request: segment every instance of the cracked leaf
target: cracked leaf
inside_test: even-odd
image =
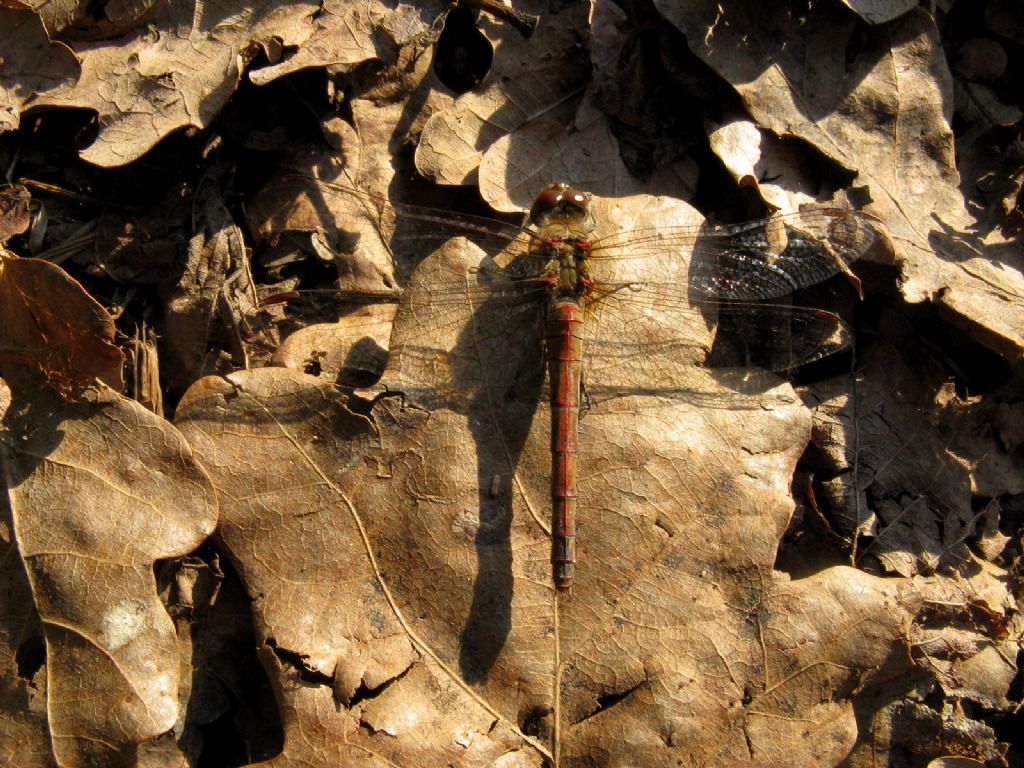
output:
[[[969,213],[959,186],[951,127],[952,81],[932,20],[920,7],[872,30],[862,39],[854,19],[833,6],[817,6],[807,16],[786,12],[763,14],[739,2],[655,3],[664,17],[685,34],[693,52],[735,87],[755,123],[780,137],[798,137],[859,175],[855,183],[868,186],[877,212],[889,227],[902,273],[901,289],[908,302],[935,301],[972,336],[1014,362],[1024,354],[1024,302],[1024,264],[1018,246]]]
[[[46,720],[54,756],[61,765],[128,765],[137,745],[172,728],[178,715],[179,662],[174,627],[158,597],[153,572],[154,560],[186,554],[210,534],[217,518],[208,479],[175,429],[139,405],[105,389],[89,402],[70,404],[40,396],[30,404],[5,401],[2,461],[13,543],[23,564],[46,642]]]
[[[64,88],[79,75],[80,69],[73,52],[63,43],[50,40],[39,18],[31,10],[0,7],[0,28],[5,32],[0,38],[0,59],[4,64],[0,77],[0,132],[14,130],[19,127],[23,112],[36,104],[46,93]]]
[[[20,258],[0,248],[0,376],[22,397],[30,396],[38,386],[46,384],[72,398],[98,380],[119,390],[122,386],[123,355],[114,342],[114,324],[107,312],[72,278],[58,266],[39,259]]]
[[[379,56],[377,31],[381,21],[398,24],[393,31],[398,44],[414,37],[432,21],[430,10],[403,3],[334,3],[322,14],[316,4],[307,3],[239,2],[226,0],[197,6],[186,3],[158,4],[145,25],[137,24],[119,39],[75,42],[71,45],[82,72],[73,84],[49,88],[32,101],[33,106],[72,107],[96,110],[100,127],[95,142],[80,154],[88,162],[107,167],[123,165],[140,157],[166,136],[179,128],[206,128],[232,95],[245,68],[259,46],[299,49],[292,59],[251,74],[259,85],[297,68],[341,62],[356,63]]]
[[[550,577],[550,416],[535,375],[537,352],[522,319],[498,328],[488,325],[500,312],[427,303],[417,296],[449,273],[463,273],[481,254],[459,241],[430,256],[417,271],[398,311],[382,385],[389,394],[370,401],[296,372],[271,369],[200,381],[183,398],[177,421],[203,459],[223,497],[221,539],[254,597],[258,634],[288,654],[266,650],[264,660],[279,686],[287,737],[280,765],[291,765],[322,749],[323,765],[370,750],[398,763],[479,765],[505,754],[535,765],[557,753],[565,763],[677,765],[680,758],[711,765],[834,765],[849,751],[858,731],[850,698],[876,676],[898,674],[910,661],[899,653],[919,601],[911,584],[836,567],[797,581],[771,569],[792,510],[788,481],[808,436],[809,417],[790,388],[772,377],[730,377],[690,364],[672,369],[633,357],[629,364],[592,371],[587,387],[595,400],[581,422],[579,563],[572,596],[557,593]],[[599,204],[613,226],[685,217],[680,205],[640,198]],[[608,323],[601,343],[638,338],[656,350],[660,325],[609,311],[590,321]],[[633,279],[690,267],[681,260],[615,265]],[[404,653],[371,679],[367,659],[387,660],[403,638],[416,655],[410,667]],[[470,399],[445,384],[494,381]],[[692,334],[710,344],[707,326],[695,315]],[[313,675],[321,684],[297,684]]]

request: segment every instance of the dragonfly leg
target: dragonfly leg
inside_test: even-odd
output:
[[[580,386],[580,391],[581,401],[579,414],[581,419],[592,408],[593,402],[587,390],[583,375],[581,375]]]

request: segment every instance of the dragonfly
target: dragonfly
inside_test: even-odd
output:
[[[428,385],[422,399],[430,407],[463,407],[482,392],[499,402],[522,381],[547,375],[551,428],[551,568],[553,584],[560,593],[571,592],[577,564],[577,469],[580,416],[602,399],[636,394],[635,378],[621,376],[628,367],[643,369],[652,376],[709,361],[721,366],[753,366],[782,372],[837,352],[851,343],[851,332],[838,315],[821,309],[766,303],[844,273],[858,292],[861,286],[849,268],[884,235],[880,222],[869,214],[838,208],[816,208],[727,226],[650,225],[603,233],[589,194],[561,181],[543,187],[522,224],[385,201],[346,185],[302,175],[285,179],[326,203],[372,219],[379,230],[389,232],[391,244],[412,244],[414,248],[460,234],[477,240],[485,250],[479,263],[459,264],[422,276],[415,272],[400,300],[390,344],[389,369],[420,366]],[[531,350],[500,371],[487,371],[466,361],[480,345],[508,345],[509,340]],[[474,324],[472,345],[438,351],[424,341],[443,324]],[[731,343],[717,336],[710,344],[692,329],[709,320],[733,328]],[[675,276],[680,257],[689,256],[689,277],[684,280]],[[652,381],[651,391],[665,396],[677,385]],[[622,330],[631,328],[640,336],[633,342],[622,342]]]

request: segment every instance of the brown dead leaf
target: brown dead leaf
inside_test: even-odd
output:
[[[286,749],[273,765],[343,764],[367,753],[381,754],[398,763],[475,765],[492,761],[519,743],[506,725],[493,729],[494,715],[445,669],[419,649],[379,588],[359,515],[344,505],[346,464],[361,464],[373,435],[371,422],[347,411],[335,388],[284,369],[267,369],[222,379],[204,378],[187,393],[179,408],[179,421],[220,484],[224,510],[232,510],[220,528],[220,537],[251,593],[260,593],[254,616],[266,669],[279,692]],[[251,475],[257,465],[274,469]],[[322,685],[309,685],[310,675]],[[249,453],[243,460],[237,448]]]
[[[86,293],[82,286],[59,267],[43,260],[21,258],[0,248],[0,375],[19,396],[28,397],[41,385],[45,384],[76,398],[82,389],[93,386],[98,380],[118,390],[123,386],[122,375],[123,355],[114,342],[114,323],[105,310]]]
[[[1014,361],[1024,353],[1024,264],[1017,246],[968,214],[958,183],[950,121],[952,100],[951,78],[930,17],[919,8],[871,32],[864,41],[854,18],[833,6],[815,6],[811,14],[766,13],[746,3],[705,1],[690,3],[656,2],[661,14],[685,34],[694,53],[734,86],[756,123],[780,137],[797,136],[859,175],[855,182],[869,186],[878,213],[890,230],[903,276],[901,290],[909,302],[936,301],[974,338]]]
[[[907,752],[924,757],[935,756],[936,760],[950,761],[957,768],[968,768],[980,757],[982,764],[1005,765],[999,741],[993,729],[986,724],[968,717],[957,707],[948,706],[940,713],[922,702],[902,702],[892,707],[891,722],[883,725],[881,729],[891,741],[894,751]]]
[[[89,10],[87,3],[80,0],[60,0],[60,2],[48,2],[44,0],[26,0],[20,3],[27,9],[31,9],[37,14],[49,32],[54,35],[58,34],[78,23],[88,23]]]
[[[839,517],[832,523],[845,536],[868,535],[873,541],[857,550],[857,555],[878,558],[887,570],[906,576],[955,568],[970,574],[976,567],[968,558],[968,543],[981,533],[986,512],[973,509],[975,493],[991,499],[1024,492],[1024,475],[1018,443],[1001,444],[997,427],[1002,399],[1017,400],[1013,387],[1001,395],[972,401],[952,396],[948,372],[923,348],[911,341],[911,327],[906,318],[892,313],[884,318],[881,335],[888,342],[878,343],[861,356],[856,384],[847,377],[815,388],[815,446],[828,457],[826,496]]]
[[[437,17],[439,11],[402,5],[403,13],[396,13],[388,3],[367,2],[358,6],[340,2],[321,12],[311,4],[296,4],[228,2],[215,6],[203,6],[199,13],[192,4],[157,4],[149,17],[117,41],[75,41],[71,46],[82,67],[75,83],[41,90],[33,105],[94,109],[99,116],[100,131],[94,143],[80,154],[89,162],[103,166],[120,166],[138,158],[168,134],[183,127],[206,128],[231,96],[246,65],[260,46],[299,50],[291,59],[252,75],[255,82],[264,83],[298,68],[342,62],[351,64],[380,56],[392,56],[396,45],[419,37]],[[395,38],[379,48],[384,39],[377,34],[381,23],[392,25]]]
[[[32,590],[18,554],[5,493],[2,505],[3,519],[0,540],[0,650],[0,759],[5,765],[18,766],[45,765],[50,759],[51,751],[46,719],[46,683],[45,650],[39,616],[33,607]]]
[[[265,246],[258,258],[265,263],[311,255],[321,262],[333,263],[338,273],[338,288],[355,293],[370,293],[389,289],[396,284],[395,272],[407,265],[406,254],[393,252],[389,242],[394,232],[394,221],[386,209],[391,172],[382,170],[370,157],[364,164],[362,151],[363,141],[347,123],[337,120],[334,129],[345,154],[343,160],[323,148],[301,151],[281,163],[280,175],[263,188],[247,211],[249,228]],[[325,197],[320,188],[289,177],[294,176],[313,176],[329,183],[337,183],[367,191],[367,204],[363,206],[339,206],[337,201]]]
[[[264,647],[262,659],[280,695],[282,720],[286,730],[284,752],[264,765],[279,768],[357,764],[368,756],[397,765],[506,766],[510,768],[542,768],[544,764],[540,751],[524,745],[522,736],[497,719],[444,669],[428,659],[420,661],[379,688],[370,689],[366,702],[338,710],[338,697],[332,697],[330,685],[309,685],[308,676]]]
[[[425,124],[416,153],[416,168],[427,177],[446,184],[477,184],[484,199],[493,209],[505,212],[527,211],[537,190],[550,182],[566,181],[598,195],[623,196],[644,192],[690,198],[696,185],[696,169],[684,160],[668,164],[643,183],[630,173],[621,156],[621,145],[605,115],[597,109],[595,89],[586,86],[588,60],[579,55],[580,41],[588,35],[582,6],[572,6],[560,14],[543,18],[537,34],[527,42],[503,28],[496,45],[494,67],[478,88],[457,98],[449,108],[437,107]]]
[[[31,220],[31,197],[27,188],[22,185],[18,184],[0,188],[0,248],[13,236],[25,232],[29,227]]]
[[[236,365],[246,367],[243,341],[245,317],[255,309],[257,302],[242,234],[224,202],[220,174],[212,171],[199,184],[193,200],[192,223],[195,230],[190,237],[185,268],[166,303],[164,319],[167,331],[167,358],[165,369],[170,375],[172,386],[184,387],[198,376],[217,369],[218,361],[209,359],[207,353],[211,338],[219,334],[226,337]]]
[[[247,211],[249,228],[264,247],[256,256],[263,263],[288,262],[311,256],[324,263],[333,263],[338,273],[337,287],[345,292],[370,293],[393,290],[425,255],[420,242],[393,243],[395,222],[387,210],[389,202],[414,198],[414,169],[400,154],[431,108],[437,108],[436,98],[409,123],[408,105],[401,99],[383,101],[366,97],[351,100],[352,124],[336,116],[326,116],[322,124],[323,135],[334,152],[323,146],[298,146],[276,162],[282,178],[274,178],[261,190]],[[292,174],[314,177],[360,190],[366,197],[362,205],[354,206],[289,178]],[[431,203],[443,208],[443,200]]]
[[[834,765],[849,750],[857,731],[849,698],[855,689],[901,669],[899,650],[919,600],[906,582],[877,579],[843,567],[794,582],[770,568],[792,510],[788,481],[808,436],[809,418],[788,387],[748,374],[747,388],[695,365],[658,366],[659,320],[606,312],[590,321],[606,323],[601,343],[643,344],[649,353],[591,373],[587,380],[593,401],[579,432],[581,518],[576,586],[568,598],[553,590],[550,572],[550,425],[527,319],[514,317],[495,328],[501,309],[426,303],[431,286],[476,264],[478,250],[453,243],[421,264],[400,305],[382,384],[390,394],[368,402],[301,374],[271,369],[202,381],[185,394],[177,421],[209,468],[223,497],[221,539],[252,594],[267,670],[278,682],[288,736],[280,764],[339,761],[370,750],[402,764],[489,765],[501,754],[512,764],[638,762],[648,766],[676,765],[681,758],[708,765]],[[685,207],[652,197],[596,203],[614,228],[687,219]],[[687,263],[664,260],[605,265],[621,278],[686,275]],[[694,362],[711,338],[703,319],[693,316]]]
[[[29,10],[0,6],[0,28],[5,31],[0,37],[0,61],[5,62],[0,75],[0,132],[18,129],[23,112],[36,105],[45,94],[65,88],[79,75],[80,67],[73,52],[63,43],[50,40],[38,16]]]
[[[9,508],[11,539],[25,569],[46,642],[46,718],[55,760],[62,765],[128,765],[137,744],[169,730],[177,718],[178,657],[173,626],[157,596],[152,567],[155,560],[183,555],[198,545],[213,529],[218,511],[207,478],[175,429],[134,402],[103,389],[89,402],[70,404],[39,396],[31,405],[5,402],[2,464]]]
[[[798,150],[791,144],[786,144],[770,134],[764,133],[751,120],[735,119],[713,128],[708,135],[712,151],[722,160],[739,187],[755,187],[761,198],[774,210],[799,210],[802,205],[819,202],[812,180],[801,173],[801,162]]]
[[[408,46],[422,47],[433,42],[440,30],[439,25],[448,6],[436,0],[414,3],[369,1],[356,4],[336,0],[325,3],[322,9],[306,8],[307,18],[303,19],[303,39],[290,42],[299,49],[282,62],[254,71],[250,77],[258,85],[264,85],[280,77],[310,67],[344,67],[375,59],[385,62],[395,62],[401,48]]]
[[[958,757],[946,756],[930,761],[927,768],[983,768],[986,763],[969,757]]]
[[[874,765],[971,753],[1000,766],[996,733],[981,721],[1009,715],[1020,625],[1014,601],[1014,497],[1021,492],[1019,398],[955,389],[948,376],[884,355],[858,357],[871,384],[842,382],[825,403],[841,412],[818,434],[834,440],[823,501],[849,505],[834,531],[856,538],[859,563],[900,574],[937,571],[948,576],[877,579],[844,567],[793,580],[771,568],[791,514],[790,473],[807,437],[808,417],[790,389],[768,375],[700,368],[715,318],[688,318],[686,359],[659,354],[660,302],[648,314],[595,310],[600,341],[623,352],[620,364],[588,367],[580,447],[580,562],[575,594],[558,597],[550,585],[550,421],[539,342],[525,314],[510,319],[494,306],[453,308],[452,294],[425,290],[452,275],[485,279],[469,246],[455,245],[424,263],[400,312],[381,389],[341,394],[324,381],[377,362],[384,348],[383,318],[346,319],[340,349],[335,328],[296,333],[279,357],[322,378],[278,371],[239,374],[198,384],[182,403],[180,417],[215,472],[227,519],[219,544],[237,566],[251,598],[256,637],[233,636],[215,662],[191,644],[189,621],[179,623],[179,668],[195,670],[194,686],[178,684],[180,717],[169,734],[138,749],[139,764],[178,764],[198,756],[196,723],[231,730],[229,699],[245,701],[243,686],[200,692],[200,669],[246,675],[230,651],[257,645],[275,689],[288,743],[272,765],[346,765],[367,760],[394,765]],[[239,192],[270,167],[319,114],[325,141],[345,156],[345,166],[298,149],[300,173],[339,179],[379,200],[482,212],[450,201],[475,189],[410,189],[408,159],[422,129],[424,167],[442,181],[475,181],[487,200],[504,209],[523,208],[541,182],[563,177],[600,194],[634,190],[625,167],[695,188],[693,168],[704,170],[699,201],[723,220],[746,217],[754,196],[736,188],[702,145],[705,133],[735,179],[786,210],[849,186],[855,175],[897,234],[907,296],[940,303],[1011,359],[1020,333],[1019,248],[991,234],[1014,214],[1021,178],[1009,84],[989,80],[999,70],[939,15],[951,59],[972,81],[954,91],[931,20],[899,3],[796,4],[676,3],[687,39],[639,6],[591,3],[591,17],[550,15],[529,43],[497,34],[495,68],[477,91],[455,100],[425,73],[444,11],[393,3],[180,6],[134,3],[36,5],[68,30],[85,67],[79,84],[35,98],[4,80],[15,121],[37,103],[83,105],[99,114],[100,137],[87,157],[109,165],[137,156],[177,126],[210,125],[254,55],[271,63],[251,77],[259,85],[304,67],[332,66],[326,77],[304,76],[237,100],[201,151],[235,159]],[[300,256],[338,265],[341,288],[394,293],[428,250],[391,235],[386,207],[371,205],[357,217],[307,189],[291,197],[268,195],[255,244],[227,216],[250,201],[206,197],[189,267],[191,322],[170,329],[180,351],[222,326],[216,291],[252,245],[269,275],[306,280]],[[0,591],[0,763],[48,759],[47,675],[28,583]],[[970,36],[993,31],[1012,66],[1021,25],[1014,4],[993,0],[975,12]],[[0,155],[37,168],[49,160],[46,132],[66,121],[54,114],[10,139]],[[131,221],[116,230],[128,255],[173,256],[173,238],[132,239]],[[978,226],[961,209],[981,197],[1007,210]],[[212,337],[222,363],[245,364],[235,339]],[[66,188],[118,191],[119,185],[66,183],[76,170],[46,166]],[[921,340],[885,331],[880,345],[914,352]],[[628,260],[660,278],[686,266],[669,258],[654,266]],[[99,40],[108,20],[129,31],[149,11],[151,26]],[[285,115],[275,99],[286,89],[303,112]],[[680,171],[667,165],[696,142],[702,147]],[[186,148],[181,173],[191,179],[200,151]],[[165,144],[144,167],[166,168]],[[950,110],[957,112],[957,187]],[[902,676],[911,652],[924,671]],[[195,606],[182,581],[180,610]],[[134,313],[141,290],[119,305]],[[864,316],[890,299],[875,294]],[[136,283],[145,272],[115,270]]]
[[[917,7],[918,3],[910,0],[864,0],[840,0],[848,7],[865,21],[871,24],[882,24],[893,20]]]
[[[330,382],[354,375],[356,383],[373,383],[385,368],[391,325],[398,304],[371,304],[345,315],[335,324],[322,323],[307,326],[289,335],[274,354],[272,364],[321,376]]]
[[[110,39],[119,36],[146,21],[154,6],[158,5],[158,0],[116,0],[106,3],[100,8],[91,7],[85,0],[61,0],[54,2],[47,0],[27,0],[24,4],[37,12],[52,35],[60,33],[73,39]]]
[[[528,211],[538,190],[548,183],[566,181],[595,194],[609,196],[621,196],[640,193],[651,188],[631,175],[619,156],[617,142],[606,120],[585,97],[570,129],[553,120],[537,119],[494,140],[480,161],[478,182],[481,194],[491,207],[500,211]]]
[[[507,134],[527,128],[535,121],[553,121],[564,125],[575,110],[574,103],[581,95],[589,73],[589,63],[581,48],[584,42],[580,32],[587,12],[584,4],[573,4],[558,14],[543,17],[535,33],[528,39],[507,24],[481,19],[479,27],[494,47],[493,66],[478,87],[456,99],[451,108],[435,112],[424,127],[416,152],[416,168],[427,178],[446,184],[470,184],[476,180],[478,166],[492,144]],[[506,181],[515,187],[522,180],[516,176]]]

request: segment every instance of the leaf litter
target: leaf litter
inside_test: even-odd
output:
[[[903,749],[935,761],[970,754],[1002,766],[1005,748],[981,711],[1008,711],[1019,629],[1005,567],[1017,545],[1012,531],[1021,457],[1014,378],[995,372],[986,380],[951,354],[923,364],[868,345],[855,375],[800,389],[815,420],[787,384],[749,372],[732,380],[695,367],[672,398],[643,392],[589,409],[581,433],[581,561],[574,595],[559,599],[549,584],[548,417],[539,381],[515,381],[500,409],[435,399],[437,360],[385,353],[408,347],[411,329],[379,303],[292,337],[275,358],[295,368],[242,371],[195,382],[181,401],[175,418],[217,489],[221,514],[215,538],[251,599],[254,646],[275,693],[284,743],[272,764],[541,764],[868,765]],[[325,142],[344,157],[345,182],[392,201],[423,200],[414,169],[440,183],[425,202],[445,206],[459,194],[443,187],[470,184],[497,210],[522,209],[543,181],[564,178],[610,197],[656,190],[707,204],[709,157],[718,155],[734,179],[724,216],[750,217],[757,206],[869,199],[893,236],[903,301],[935,303],[943,320],[1012,361],[1019,359],[1016,247],[997,222],[1015,216],[1013,152],[998,158],[1007,180],[988,201],[957,185],[948,96],[954,84],[929,18],[919,11],[849,4],[874,27],[837,8],[781,9],[762,25],[734,3],[665,6],[660,45],[686,39],[658,64],[635,55],[631,16],[596,3],[594,39],[579,9],[544,15],[531,38],[485,17],[478,24],[496,53],[492,70],[466,94],[449,94],[430,68],[430,46],[441,29],[439,11],[240,8],[218,22],[162,8],[149,21],[45,17],[42,23],[78,55],[80,74],[49,57],[50,79],[26,102],[18,90],[11,129],[37,107],[88,106],[100,116],[95,142],[81,156],[100,167],[130,164],[180,126],[206,127],[230,108],[244,67],[272,100],[277,81],[329,65],[345,84],[345,108],[320,123]],[[179,221],[192,238],[177,282],[156,278],[189,298],[180,323],[162,318],[169,390],[175,397],[203,371],[240,369],[264,359],[292,310],[263,304],[245,269],[250,247],[266,275],[336,266],[349,296],[413,288],[447,260],[479,260],[471,245],[455,243],[442,255],[396,250],[393,236],[324,204],[301,211],[297,197],[251,198],[240,208],[232,177],[219,168]],[[67,658],[37,574],[26,582],[15,570],[5,616],[7,753],[27,764],[86,753],[80,734],[103,734],[126,765],[183,754],[197,754],[194,740],[151,740],[162,730],[194,735],[197,721],[178,714],[205,695],[179,685],[150,587],[93,615],[99,648],[161,648],[148,661],[169,675],[127,730],[86,709],[64,708],[23,659],[34,638],[44,637],[49,679],[59,681]],[[30,404],[15,407],[5,437],[12,554],[34,564],[28,531],[59,505],[25,501],[17,436],[48,432],[32,388],[42,381],[87,402],[52,405],[52,413],[95,407],[87,394],[119,364],[110,353],[110,325],[45,288],[34,300],[64,321],[79,357],[55,358],[39,338],[6,343],[36,356],[8,360],[3,376]],[[794,523],[790,479],[811,433],[822,452],[810,464],[835,552],[816,552],[821,568],[786,574],[776,561],[783,535],[810,537],[808,505]],[[332,166],[329,153],[292,142],[286,158],[278,132],[259,125],[246,134],[262,166]],[[704,104],[731,93],[730,110],[696,123],[676,122],[658,102],[666,65],[686,96]],[[990,100],[963,161],[979,179],[986,165],[1004,91],[995,77],[988,93],[972,84],[973,101]],[[171,547],[157,547],[171,529],[148,535],[160,557],[186,554],[213,527],[207,500]],[[118,471],[129,471],[169,424],[115,416],[150,443],[116,450]],[[493,336],[480,362],[495,371],[514,370],[512,330]],[[337,389],[332,382],[353,364],[384,371],[377,390]],[[443,324],[429,346],[451,352],[467,342],[466,326]],[[58,422],[88,424],[127,407],[108,394],[96,414]],[[699,162],[677,158],[683,133],[709,153]],[[95,440],[65,429],[58,450],[82,451]],[[166,480],[203,485],[188,458]],[[224,123],[205,152],[237,140]],[[629,174],[645,163],[658,168],[645,185]],[[124,675],[147,691],[152,679],[128,666]],[[65,513],[72,529],[89,513],[84,506]],[[134,640],[134,628],[151,626],[160,638]],[[107,692],[118,688],[116,675],[91,681]],[[97,545],[125,553],[106,532]],[[531,88],[515,81],[531,67]]]

